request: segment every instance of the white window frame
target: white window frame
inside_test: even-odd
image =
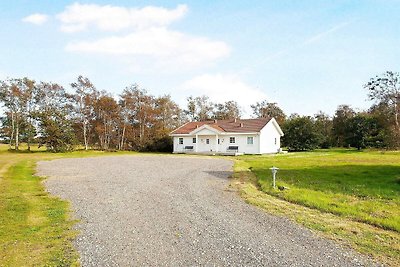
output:
[[[253,145],[254,143],[254,137],[252,136],[248,136],[247,139],[247,145]],[[251,140],[251,142],[248,141]]]
[[[229,137],[229,143],[231,144],[235,144],[236,142],[236,138],[234,137]],[[232,143],[232,141],[233,141],[233,142]]]
[[[178,140],[178,144],[181,145],[183,145],[183,139],[181,136]]]
[[[210,144],[210,139],[208,137],[206,140],[206,144]]]

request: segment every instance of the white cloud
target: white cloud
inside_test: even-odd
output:
[[[186,5],[179,5],[174,9],[169,9],[161,7],[149,6],[141,8],[130,8],[107,5],[102,6],[94,4],[83,4],[75,3],[67,7],[63,12],[57,15],[57,18],[62,22],[61,30],[67,32],[75,32],[87,30],[91,26],[104,31],[118,31],[126,29],[142,29],[152,27],[166,26],[177,20],[181,19],[187,13],[188,9]]]
[[[202,74],[204,75],[197,76],[183,83],[182,88],[186,95],[195,95],[193,96],[205,95],[209,96],[212,101],[219,102],[221,103],[226,101],[233,100],[237,101],[244,109],[247,114],[250,114],[250,105],[258,101],[261,101],[267,98],[266,94],[260,90],[243,82],[240,78],[235,75],[219,74]]]
[[[162,27],[143,29],[124,36],[119,36],[107,37],[93,41],[81,41],[69,43],[66,47],[66,51],[114,55],[124,57],[128,56],[135,57],[144,56],[152,58],[159,67],[164,67],[172,64],[175,65],[188,67],[199,66],[229,55],[230,49],[228,45],[223,42],[210,40],[204,37],[192,36],[179,32],[166,29]]]
[[[23,22],[26,22],[31,23],[37,25],[41,25],[47,22],[48,20],[48,16],[44,14],[41,14],[37,13],[28,16],[22,19]]]

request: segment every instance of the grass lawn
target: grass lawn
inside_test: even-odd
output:
[[[110,153],[95,151],[82,151],[60,154],[37,150],[30,153],[21,153],[9,152],[6,145],[0,145],[0,266],[78,266],[78,255],[70,243],[76,234],[72,227],[74,223],[69,216],[69,203],[48,194],[41,183],[43,179],[34,175],[36,161],[67,157],[82,157],[108,155],[127,154],[127,152]]]
[[[270,212],[288,216],[301,223],[320,232],[327,234],[331,238],[343,240],[360,251],[370,254],[390,264],[400,261],[400,152],[392,152],[341,150],[319,150],[312,152],[307,152],[259,156],[245,156],[237,158],[235,166],[236,176],[241,181],[236,183],[240,187],[242,195],[248,202],[262,207]],[[280,167],[277,177],[277,186],[283,186],[290,189],[282,190],[272,188],[272,176],[269,168],[273,166]]]

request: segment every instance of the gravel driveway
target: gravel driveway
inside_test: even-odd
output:
[[[195,157],[163,156],[117,156],[79,159],[64,159],[38,163],[38,174],[50,177],[46,182],[47,189],[54,194],[71,201],[75,216],[81,220],[77,227],[81,232],[74,244],[81,255],[82,266],[229,266],[368,266],[372,263],[350,250],[340,248],[332,242],[317,237],[309,231],[283,218],[273,216],[245,203],[236,193],[228,190],[229,178],[233,162],[226,160]]]

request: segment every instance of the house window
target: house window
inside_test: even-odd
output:
[[[235,143],[235,137],[230,137],[230,143],[233,144]]]
[[[196,138],[193,138],[193,144],[197,143],[196,142]]]
[[[183,143],[183,138],[179,138],[179,144],[182,145]]]
[[[218,144],[220,144],[220,139],[218,139]]]
[[[277,138],[275,138],[275,145],[277,145]]]
[[[253,141],[253,137],[247,137],[247,144],[249,145],[253,145],[254,139]]]
[[[208,139],[206,139],[206,144],[209,144],[210,142],[210,140]]]

